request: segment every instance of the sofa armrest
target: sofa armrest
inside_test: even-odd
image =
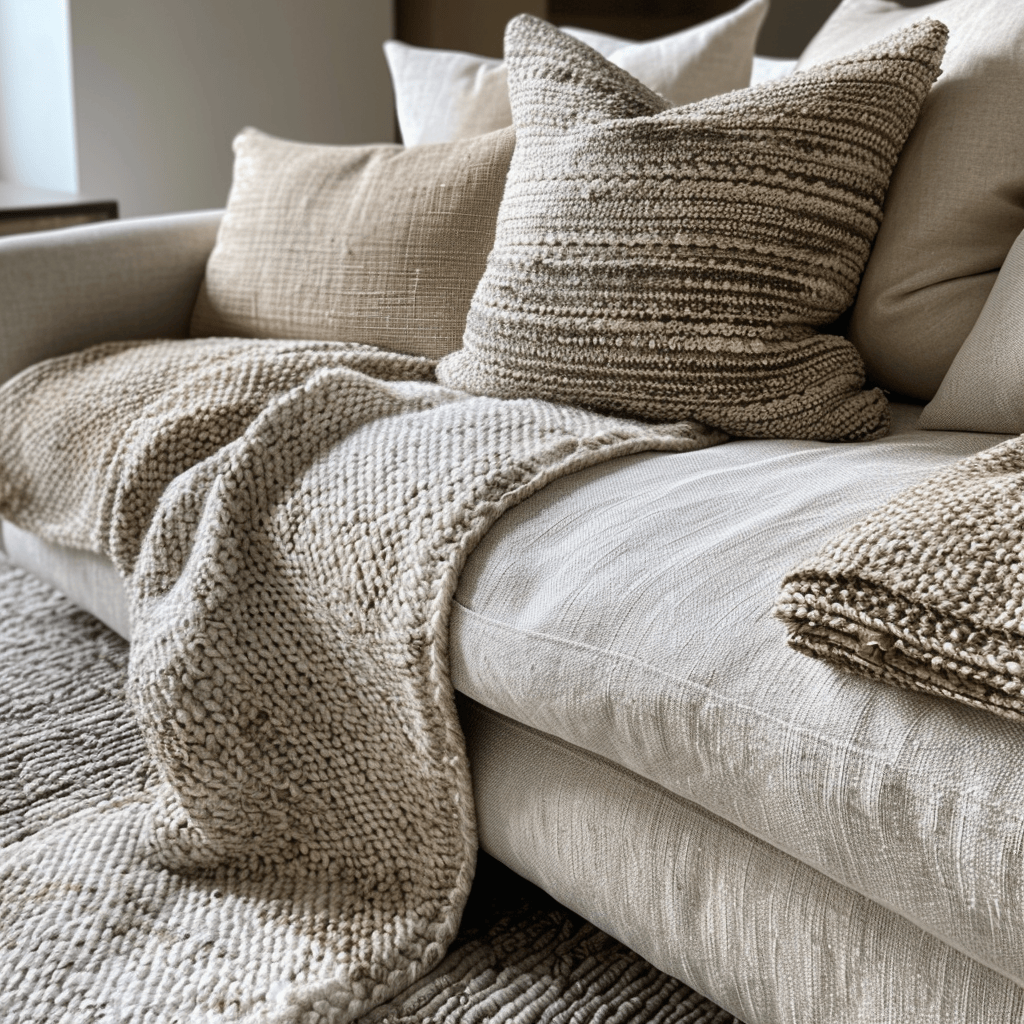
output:
[[[0,238],[0,384],[35,362],[104,341],[187,336],[192,310],[223,211],[218,210],[116,221]]]

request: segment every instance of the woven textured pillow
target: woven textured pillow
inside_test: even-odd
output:
[[[505,64],[499,60],[465,53],[413,46],[393,40],[383,44],[396,100],[397,115],[403,141],[408,145],[464,139],[512,124]],[[660,38],[638,42],[567,26],[562,30],[581,39],[677,106],[746,86],[750,83],[755,41],[768,9],[768,0],[746,0],[737,7],[707,21]]]
[[[877,227],[889,173],[939,68],[946,32],[939,22],[926,21],[848,58],[802,74],[675,109],[599,54],[535,17],[513,19],[506,32],[506,54],[517,139],[491,257],[471,304],[463,348],[441,360],[437,377],[449,386],[502,397],[540,397],[651,420],[696,418],[739,436],[857,439],[881,435],[888,427],[887,405],[880,391],[862,392],[863,364],[848,340],[815,333],[851,304]]]
[[[927,15],[948,25],[949,41],[941,77],[922,106],[920,117],[901,154],[885,202],[885,217],[868,263],[850,322],[850,337],[864,359],[869,377],[880,386],[923,399],[931,399],[981,312],[1005,257],[1024,228],[1024,2],[1020,0],[947,0],[910,8],[885,0],[844,0],[800,56],[800,69],[843,55]]]
[[[192,318],[191,335],[346,341],[370,344],[393,351],[438,358],[460,346],[467,310],[493,241],[495,221],[514,144],[512,128],[463,142],[404,150],[400,145],[328,146],[289,142],[246,128],[235,140],[234,178],[228,202]]]

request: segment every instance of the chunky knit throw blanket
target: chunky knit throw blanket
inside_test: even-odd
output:
[[[978,453],[932,476],[854,525],[786,577],[777,600],[776,612],[786,623],[793,648],[895,686],[937,694],[1019,720],[1024,715],[1024,435]]]
[[[108,554],[127,580],[133,621],[128,700],[149,749],[147,785],[113,800],[99,800],[8,846],[0,858],[0,959],[10,966],[0,1000],[7,1020],[61,1022],[345,1021],[355,1018],[433,967],[456,932],[476,860],[472,789],[446,667],[447,614],[459,571],[470,549],[501,512],[559,475],[630,451],[698,449],[723,438],[693,423],[651,426],[542,402],[474,398],[433,384],[431,362],[350,344],[217,340],[109,344],[30,369],[0,390],[0,514],[47,539]]]

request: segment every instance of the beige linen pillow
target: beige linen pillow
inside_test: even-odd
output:
[[[945,39],[944,26],[926,21],[843,61],[676,109],[591,49],[538,19],[523,15],[508,24],[505,41],[517,141],[491,255],[471,305],[463,348],[440,361],[437,378],[452,387],[503,397],[538,397],[651,420],[697,419],[739,436],[857,439],[880,435],[887,429],[887,406],[880,391],[861,392],[864,366],[848,340],[816,334],[851,302],[877,226],[885,188],[897,154],[936,75]]]
[[[924,105],[893,174],[884,209],[885,215],[851,316],[850,335],[865,361],[869,377],[880,386],[923,399],[931,399],[978,317],[1001,264],[1024,225],[1024,3],[1019,0],[948,0],[909,9],[884,0],[844,0],[800,56],[801,69],[849,52],[923,16],[935,17],[948,25],[950,36],[942,75]]]
[[[408,145],[464,139],[513,124],[504,62],[459,52],[417,47],[393,40],[383,44],[396,99],[396,108],[402,139]],[[746,86],[750,83],[755,41],[768,9],[768,0],[746,0],[736,8],[703,23],[658,39],[636,42],[568,26],[562,30],[581,39],[677,106]]]
[[[283,141],[250,128],[236,136],[234,176],[227,206],[193,314],[191,336],[231,336],[359,342],[394,351],[437,358],[459,347],[471,296],[485,266],[514,143],[512,128],[463,142],[406,150],[398,145],[328,146]]]
[[[954,430],[1017,434],[1024,433],[1024,236],[1022,232],[1009,252],[979,317],[942,381],[935,398],[923,409],[919,424],[923,429]]]

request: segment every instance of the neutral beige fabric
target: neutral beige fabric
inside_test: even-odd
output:
[[[931,1024],[988,1024],[1024,1015],[1019,987],[920,931],[911,923],[693,804],[603,758],[520,725],[467,699],[459,707],[471,764],[480,844],[587,917],[594,919],[663,970],[695,981],[719,1002],[741,1007],[746,1021],[828,1021],[837,1024],[903,1024],[927,1019]],[[97,556],[113,589],[124,589],[111,563]]]
[[[499,397],[539,397],[651,420],[699,419],[739,436],[858,440],[886,431],[886,401],[879,391],[863,392],[863,364],[848,340],[815,333],[851,303],[877,227],[889,173],[939,68],[946,30],[934,20],[914,26],[850,57],[808,72],[677,109],[667,103],[591,49],[530,15],[509,22],[505,42],[517,139],[491,255],[470,307],[463,347],[440,362],[437,378],[450,386]]]
[[[57,589],[126,639],[130,639],[130,618],[125,588],[112,563],[104,556],[92,551],[77,549],[48,542],[0,518],[0,550],[11,563],[27,570]]]
[[[921,425],[925,429],[986,431],[1024,434],[1024,235],[1022,231],[1008,254],[978,319],[946,374],[935,396],[922,412]]]
[[[789,630],[789,642],[796,650],[881,682],[953,699],[1024,723],[1024,459],[1024,437],[1016,437],[945,468],[841,531],[786,575],[774,608]]]
[[[391,76],[401,137],[406,145],[460,140],[513,124],[508,95],[506,67],[500,60],[460,52],[413,46],[393,39],[383,45]],[[756,38],[768,9],[768,0],[745,0],[738,7],[698,25],[661,38],[638,42],[571,27],[562,30],[586,42],[676,106],[749,85],[751,66]]]
[[[0,240],[0,384],[33,363],[105,341],[155,337],[186,337],[196,297],[221,217],[219,210],[84,225],[71,229],[8,237]]]
[[[1020,840],[1024,827],[1024,731],[1019,724],[933,696],[897,690],[803,657],[787,647],[785,627],[771,613],[780,582],[792,566],[896,493],[1005,436],[906,430],[908,407],[897,407],[893,436],[855,446],[795,441],[736,441],[702,453],[633,456],[556,482],[500,519],[466,564],[451,617],[452,679],[459,691],[502,714],[604,757],[719,815],[903,917],[1017,982],[1024,985],[1024,897]]]
[[[977,320],[1001,264],[1024,227],[1024,6],[1015,0],[949,0],[908,8],[882,0],[844,0],[800,57],[800,69],[846,53],[922,17],[935,17],[949,26],[950,36],[942,75],[922,109],[918,125],[907,141],[888,190],[883,221],[854,308],[849,334],[865,359],[870,379],[884,387],[925,399],[932,399],[957,352]]]
[[[512,129],[464,142],[405,150],[398,146],[322,146],[284,141],[247,128],[235,139],[235,166],[231,193],[194,312],[190,331],[194,337],[219,336],[331,340],[370,344],[393,351],[438,358],[459,346],[469,303],[493,242],[495,220],[514,143]]]
[[[473,774],[481,846],[667,972],[681,978],[750,1024],[1009,1024],[1024,1019],[1024,990],[926,933],[893,912],[844,887],[730,823],[607,760],[526,727],[465,699],[459,703]]]
[[[842,883],[840,887],[793,863],[757,853],[769,874],[745,875],[750,839],[728,856],[735,869],[703,884],[742,916],[768,915],[753,932],[737,932],[731,919],[700,931],[715,948],[689,957],[688,928],[665,914],[665,893],[675,892],[675,866],[663,860],[706,815],[690,810],[685,829],[661,817],[674,798],[647,783],[625,785],[621,771],[587,760],[572,776],[590,782],[583,807],[543,785],[563,770],[531,750],[513,754],[508,729],[481,755],[471,753],[484,846],[662,966],[699,986],[697,970],[709,970],[703,991],[727,1006],[732,985],[741,1007],[794,998],[785,978],[799,977],[803,1002],[794,1001],[794,1024],[815,1018],[797,1011],[836,999],[852,1021],[876,1024],[901,1018],[869,1015],[883,1003],[895,1013],[940,1002],[939,1021],[1015,1019],[986,1013],[1014,992],[882,911],[844,890],[848,885],[1024,985],[1024,913],[1015,879],[1024,795],[1014,769],[1024,755],[1022,731],[983,713],[869,683],[794,655],[770,612],[778,582],[797,559],[888,496],[1002,437],[915,431],[916,409],[897,405],[892,437],[856,446],[787,441],[735,442],[701,454],[629,457],[551,484],[498,521],[467,563],[451,617],[451,671],[458,689],[510,716],[589,750],[717,813]],[[905,959],[933,964],[949,986],[908,990]],[[574,829],[593,837],[596,828],[609,837],[657,835],[621,853],[609,843],[582,845]],[[716,851],[736,842],[734,826],[713,826],[709,840],[692,848]],[[765,951],[762,959],[738,963],[729,944],[735,936]],[[793,891],[809,894],[789,917],[789,899],[766,903],[757,893]],[[793,960],[778,964],[773,935],[795,933]],[[841,952],[850,974],[836,974],[826,948]],[[831,947],[814,938],[832,920],[838,936]],[[849,1003],[844,976],[865,1001]],[[584,849],[596,860],[579,864]],[[703,859],[691,869],[702,879]]]
[[[105,345],[33,367],[7,383],[0,397],[0,515],[46,539],[106,554],[128,583],[133,651],[126,696],[150,754],[146,789],[92,808],[8,847],[3,853],[0,946],[16,955],[0,959],[3,1016],[13,1020],[83,1019],[95,1006],[126,1024],[243,1020],[343,1024],[395,994],[439,961],[457,929],[473,873],[476,838],[470,779],[447,671],[447,617],[459,570],[473,544],[505,509],[563,473],[640,449],[692,450],[725,439],[694,423],[654,427],[542,402],[498,402],[455,393],[431,382],[432,362],[368,347],[322,342],[210,339]]]

